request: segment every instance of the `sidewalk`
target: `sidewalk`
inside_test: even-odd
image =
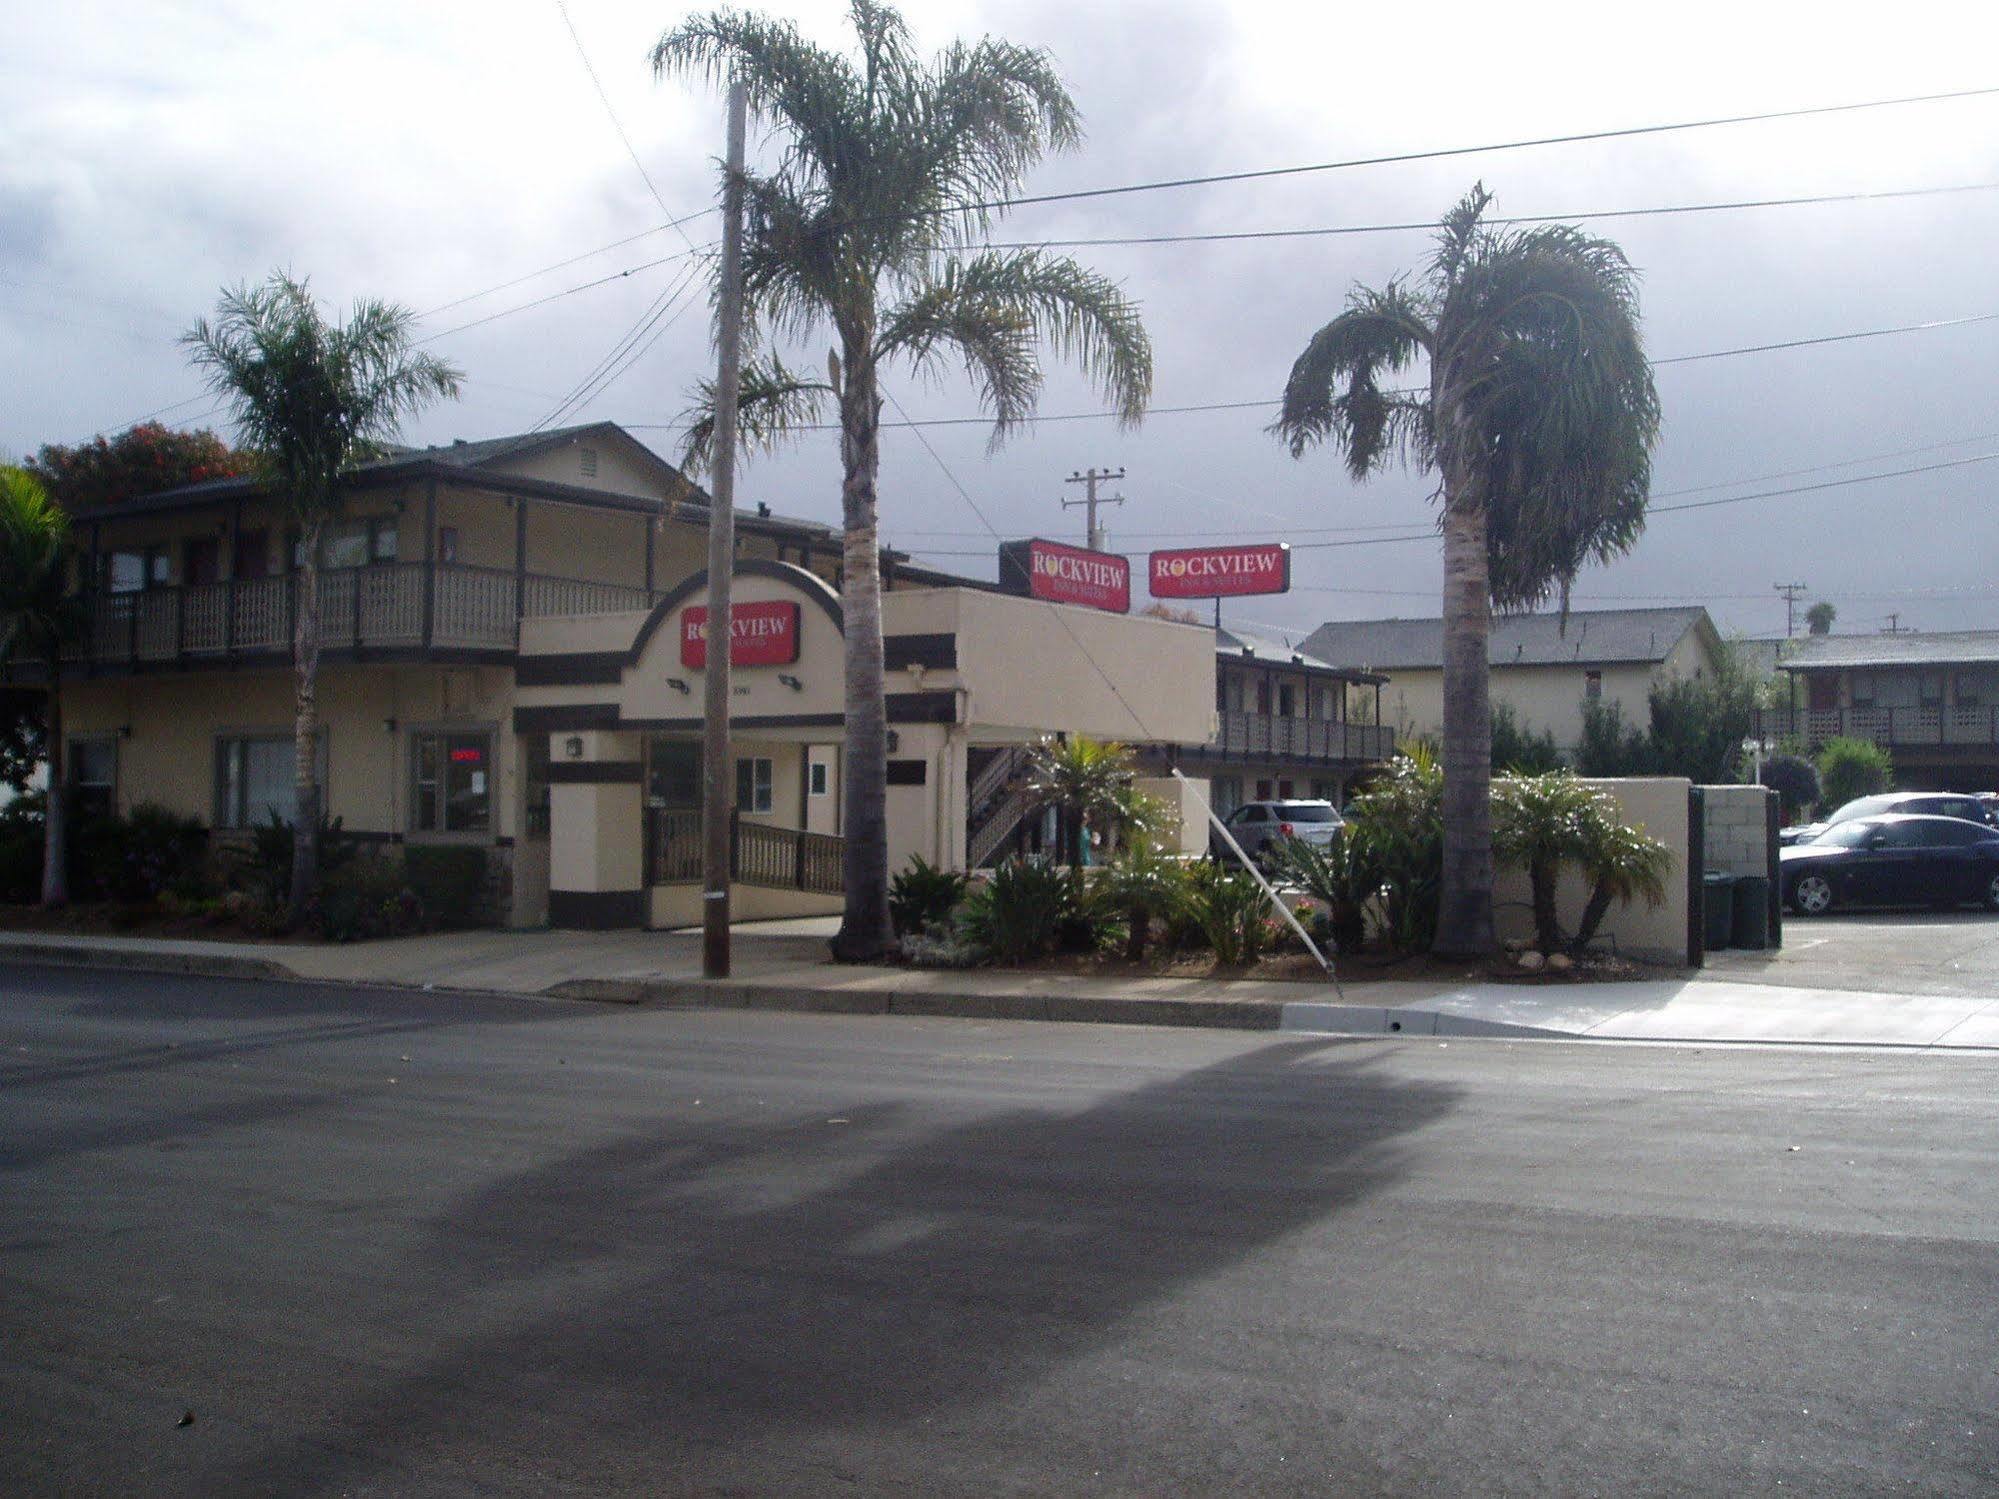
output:
[[[474,931],[335,946],[317,946],[0,933],[0,961],[65,963],[242,978],[422,988],[673,1006],[728,1006],[829,1012],[1184,1025],[1358,1035],[1482,1036],[1873,1045],[1928,1048],[1999,1048],[1999,996],[1917,995],[1695,979],[1556,986],[1353,983],[1343,989],[1294,982],[1173,978],[1091,979],[1070,975],[842,967],[825,958],[826,921],[753,923],[736,929],[734,975],[724,982],[701,979],[699,933]]]

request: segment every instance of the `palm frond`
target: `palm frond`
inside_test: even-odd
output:
[[[806,378],[788,369],[776,356],[746,364],[742,369],[738,405],[738,432],[742,450],[774,451],[779,442],[802,426],[821,420],[825,398],[834,393],[831,384]],[[683,467],[698,472],[713,459],[716,387],[711,379],[697,385],[692,401],[679,417],[683,427]]]
[[[1431,444],[1428,403],[1382,387],[1383,378],[1407,369],[1432,348],[1434,336],[1430,309],[1398,279],[1379,290],[1357,287],[1350,293],[1346,311],[1316,332],[1289,372],[1279,416],[1270,430],[1286,442],[1295,458],[1317,443],[1330,441],[1343,456],[1352,475],[1360,480],[1395,456],[1428,464]]]

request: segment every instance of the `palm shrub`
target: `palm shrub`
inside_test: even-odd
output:
[[[1132,754],[1124,745],[1077,736],[1041,742],[1030,753],[1026,779],[1027,792],[1039,808],[1055,807],[1062,815],[1065,831],[1064,859],[1073,869],[1082,867],[1085,838],[1092,827],[1111,836],[1128,816],[1147,816],[1131,784],[1136,771]]]
[[[1122,844],[1107,864],[1098,870],[1091,888],[1093,900],[1126,923],[1126,958],[1134,963],[1145,961],[1152,922],[1157,918],[1168,918],[1183,905],[1188,879],[1187,866],[1151,838],[1133,838]]]
[[[967,875],[934,867],[919,855],[915,855],[906,869],[895,876],[890,885],[890,914],[898,937],[920,934],[932,929],[947,926],[952,913],[964,897],[968,881]]]
[[[1365,860],[1377,884],[1383,934],[1391,945],[1402,951],[1428,950],[1436,936],[1443,857],[1443,774],[1426,746],[1411,744],[1365,790],[1354,797],[1347,817],[1347,836],[1357,840],[1355,857]]]
[[[1893,767],[1889,751],[1872,741],[1843,736],[1830,739],[1822,747],[1816,761],[1825,805],[1835,809],[1848,801],[1887,790],[1891,784]]]
[[[1062,936],[1064,921],[1075,914],[1077,887],[1068,874],[1044,859],[1013,857],[997,866],[988,882],[970,892],[958,917],[963,937],[988,952],[995,961],[1015,963],[1036,959],[1052,951]]]
[[[1591,888],[1570,950],[1580,955],[1594,938],[1613,901],[1623,903],[1642,898],[1654,910],[1665,902],[1665,878],[1671,866],[1671,852],[1666,844],[1647,835],[1641,827],[1626,824],[1614,815],[1589,818],[1578,859]]]
[[[1215,954],[1218,966],[1243,967],[1257,960],[1271,943],[1271,923],[1268,913],[1269,898],[1254,876],[1232,864],[1210,860],[1198,862],[1189,875],[1181,898],[1183,911]]]
[[[929,62],[917,55],[902,15],[881,0],[848,0],[858,54],[821,47],[787,19],[726,9],[691,16],[661,38],[650,55],[656,73],[742,85],[749,113],[779,150],[774,168],[747,171],[740,183],[747,212],[741,265],[749,336],[760,345],[744,368],[740,419],[744,442],[768,444],[818,423],[826,402],[836,407],[842,480],[845,653],[844,913],[835,956],[867,962],[887,947],[886,738],[878,506],[884,374],[898,367],[934,379],[956,364],[971,376],[999,441],[1031,418],[1043,384],[1043,345],[1094,378],[1109,405],[1129,424],[1141,418],[1152,390],[1152,353],[1136,307],[1112,281],[1044,249],[980,246],[1037,162],[1081,143],[1079,112],[1046,52],[993,38],[954,43]],[[712,438],[713,386],[703,389],[689,425],[688,456],[698,461]],[[779,359],[778,342],[806,351],[805,366],[826,378],[797,374]]]
[[[1778,794],[1785,821],[1795,820],[1820,799],[1819,773],[1809,760],[1797,755],[1780,753],[1769,757],[1761,764],[1760,783]]]
[[[66,561],[70,533],[67,516],[36,477],[21,468],[0,465],[0,660],[31,662],[46,675],[46,698],[42,724],[48,781],[57,793],[47,798],[43,824],[42,903],[53,908],[67,902],[69,829],[60,665],[65,646],[82,630],[82,608],[67,588]]]
[[[1616,820],[1605,811],[1608,798],[1581,783],[1569,772],[1532,776],[1501,776],[1493,784],[1493,817],[1496,858],[1524,868],[1529,879],[1536,946],[1545,955],[1560,950],[1562,943],[1555,900],[1563,866],[1580,863],[1596,824]]]
[[[1336,951],[1347,953],[1358,951],[1365,941],[1366,909],[1381,885],[1379,873],[1368,850],[1367,840],[1344,829],[1324,848],[1301,839],[1285,839],[1275,845],[1275,862],[1280,874],[1323,905]]]

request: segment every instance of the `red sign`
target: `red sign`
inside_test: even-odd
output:
[[[731,640],[730,661],[732,666],[757,666],[791,664],[799,658],[800,606],[794,601],[758,601],[732,604],[730,612]],[[692,669],[706,668],[708,611],[705,606],[690,606],[682,612],[680,650],[682,665]]]
[[[1130,563],[1126,557],[1078,548],[1039,539],[1004,543],[1000,549],[1000,582],[1007,591],[1052,601],[1123,613],[1130,609]]]
[[[1290,585],[1290,547],[1285,543],[1153,551],[1149,558],[1149,587],[1153,597],[1168,598],[1227,597],[1288,592]]]
[[[450,750],[449,758],[452,763],[473,764],[480,763],[483,759],[483,750],[476,747],[458,747]]]

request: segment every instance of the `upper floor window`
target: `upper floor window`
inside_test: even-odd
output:
[[[322,533],[320,566],[327,569],[344,569],[395,561],[398,554],[397,522],[393,516],[377,516],[328,524]],[[293,568],[303,567],[304,555],[302,539],[293,537]]]
[[[107,735],[71,739],[68,743],[64,777],[71,789],[71,804],[80,816],[109,815],[116,810],[117,738]]]
[[[1296,716],[1296,690],[1294,685],[1281,683],[1278,689],[1277,712],[1279,716],[1288,718]]]
[[[1585,699],[1591,701],[1599,701],[1602,696],[1602,672],[1595,670],[1585,672]]]
[[[104,558],[105,587],[112,593],[138,592],[147,588],[168,586],[170,579],[170,562],[167,549],[161,545],[141,548],[130,548],[111,551]]]

